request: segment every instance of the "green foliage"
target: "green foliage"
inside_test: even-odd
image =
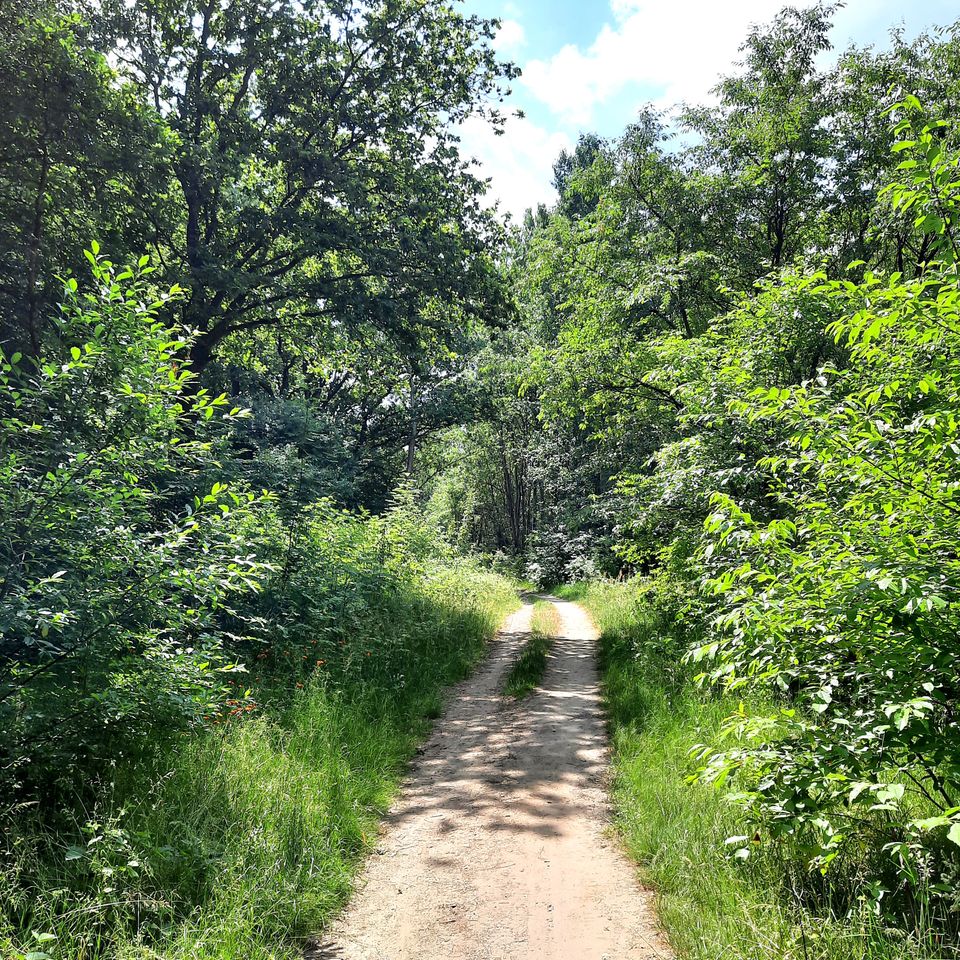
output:
[[[759,462],[784,437],[784,430],[770,421],[748,418],[736,402],[762,385],[764,390],[779,389],[815,376],[827,364],[844,365],[848,350],[827,332],[828,325],[840,316],[841,305],[821,295],[821,276],[787,272],[759,283],[752,298],[742,298],[735,309],[714,321],[703,335],[694,339],[677,336],[660,338],[651,345],[659,378],[682,405],[675,419],[676,437],[661,444],[648,463],[648,469],[621,473],[617,487],[626,499],[620,515],[624,537],[617,549],[625,558],[639,565],[652,556],[668,566],[686,567],[689,576],[697,576],[691,562],[702,542],[704,520],[711,511],[711,495],[721,491],[760,517],[779,515],[770,488],[769,471]]]
[[[958,708],[954,617],[960,573],[955,561],[958,422],[956,347],[960,296],[953,243],[957,158],[944,153],[937,139],[938,126],[915,120],[920,104],[908,100],[897,146],[905,179],[890,188],[891,203],[932,236],[932,259],[915,279],[868,272],[862,282],[819,280],[814,293],[837,304],[840,315],[828,331],[851,352],[851,365],[788,389],[761,390],[734,404],[742,416],[776,422],[788,439],[764,464],[775,480],[781,518],[760,523],[728,497],[718,495],[707,525],[717,634],[697,655],[716,657],[710,675],[730,688],[775,685],[787,701],[775,719],[742,714],[730,722],[740,744],[712,758],[706,775],[716,780],[739,768],[748,773],[744,799],[772,833],[802,836],[822,869],[867,837],[893,855],[909,885],[923,882],[949,894],[960,853],[960,755],[951,727]],[[881,820],[864,816],[882,810]]]
[[[116,270],[94,246],[88,253],[94,275],[91,290],[80,294],[76,280],[67,281],[56,349],[30,362],[17,354],[0,357],[0,496],[5,508],[0,540],[0,719],[6,734],[2,745],[4,793],[12,800],[22,787],[31,795],[41,789],[50,802],[61,792],[77,793],[109,763],[198,721],[218,699],[231,665],[222,645],[233,595],[256,588],[261,569],[245,540],[257,502],[250,493],[198,482],[201,464],[212,455],[212,426],[240,415],[226,400],[192,388],[192,375],[181,365],[190,340],[158,318],[177,291],[159,295],[151,288],[145,257],[136,269]]]
[[[285,489],[258,496],[210,477],[236,447],[247,418],[199,385],[186,360],[192,338],[161,320],[179,290],[158,294],[146,257],[133,269],[117,270],[92,244],[90,289],[68,279],[55,348],[33,361],[11,354],[0,365],[0,492],[8,509],[0,535],[0,715],[4,725],[0,950],[6,956],[105,957],[293,957],[345,899],[355,867],[375,834],[376,821],[445,685],[463,677],[517,596],[508,581],[455,558],[424,519],[412,483],[399,487],[381,516],[348,512],[310,491]]]
[[[658,913],[678,954],[692,960],[712,960],[719,956],[743,960],[944,960],[958,953],[929,916],[917,914],[906,933],[878,910],[876,883],[866,881],[879,867],[864,849],[849,849],[847,862],[824,877],[808,869],[803,850],[785,836],[774,842],[760,834],[728,794],[701,783],[688,783],[697,766],[692,752],[697,745],[722,743],[725,720],[737,706],[736,697],[719,697],[693,683],[693,670],[679,662],[678,653],[697,640],[697,629],[677,613],[683,605],[684,588],[661,577],[657,581],[597,582],[561,589],[562,596],[585,603],[600,628],[605,700],[614,747],[613,797],[618,829],[647,882],[656,890]],[[754,715],[776,717],[776,707],[766,699],[752,699],[749,708]],[[738,851],[749,849],[746,860]]]
[[[494,256],[501,247],[503,227],[480,200],[486,189],[458,148],[457,124],[471,116],[500,126],[499,105],[516,70],[497,59],[491,44],[497,25],[440,0],[360,4],[315,0],[267,5],[232,0],[221,5],[27,0],[0,14],[0,346],[36,359],[55,341],[61,277],[84,275],[82,247],[96,236],[120,261],[149,252],[161,285],[182,284],[182,294],[165,309],[193,334],[189,348],[191,367],[213,393],[227,392],[258,418],[224,476],[275,488],[269,471],[290,465],[288,418],[297,424],[296,491],[378,510],[430,435],[466,417],[474,406],[465,382],[478,331],[512,315]]]
[[[118,87],[103,55],[92,48],[79,18],[59,15],[52,3],[31,0],[2,15],[0,43],[0,346],[37,357],[51,335],[55,338],[62,284],[57,277],[85,273],[82,250],[94,236],[119,255],[143,250],[149,230],[147,217],[136,208],[141,192],[152,182],[165,155],[163,132],[127,88]]]
[[[439,0],[379,3],[82,3],[32,0],[0,11],[0,684],[1,953],[5,956],[276,956],[322,925],[349,890],[349,877],[426,715],[435,715],[443,685],[464,675],[513,596],[505,581],[458,562],[423,519],[410,477],[429,438],[477,408],[467,377],[487,322],[511,315],[493,259],[502,232],[456,142],[456,124],[474,115],[500,124],[497,105],[516,70],[496,59],[491,43],[497,25]],[[95,235],[122,260],[149,251],[133,270],[117,269],[91,245],[92,283],[81,250]]]
[[[564,199],[549,215],[539,215],[518,240],[513,281],[531,339],[523,366],[526,395],[538,398],[546,435],[558,437],[566,458],[550,463],[558,486],[569,494],[563,525],[543,517],[529,536],[573,542],[584,532],[589,543],[575,551],[603,571],[651,570],[661,563],[687,564],[699,545],[711,494],[723,489],[764,520],[777,509],[758,461],[783,435],[776,424],[748,422],[727,404],[757,387],[780,388],[815,377],[823,366],[845,366],[849,348],[826,333],[841,305],[818,294],[812,275],[822,268],[856,282],[866,268],[913,273],[930,259],[936,220],[923,227],[887,203],[877,203],[877,191],[897,176],[898,155],[889,151],[894,135],[882,113],[892,88],[929,90],[933,119],[954,96],[943,71],[960,49],[953,29],[906,41],[895,37],[892,51],[848,50],[831,70],[821,66],[832,9],[822,5],[805,11],[786,10],[770,24],[752,29],[743,47],[743,71],[720,82],[715,106],[685,110],[681,126],[694,142],[677,142],[675,127],[650,108],[619,139],[598,144],[589,167],[563,179]],[[953,142],[952,129],[939,126],[932,135],[944,145]],[[590,209],[574,216],[569,205],[579,192]],[[530,451],[531,466],[552,459],[547,449]],[[570,577],[565,560],[554,551],[562,577]]]
[[[182,317],[199,332],[191,351],[195,371],[249,344],[251,331],[280,328],[295,343],[330,327],[386,332],[408,345],[435,325],[429,314],[432,301],[475,315],[503,300],[487,249],[496,225],[477,200],[484,189],[458,153],[453,126],[473,114],[501,122],[495,106],[516,71],[496,59],[490,43],[496,25],[438,0],[405,0],[357,5],[337,0],[251,4],[236,0],[220,5],[149,0],[133,5],[112,1],[101,4],[93,18],[98,44],[116,55],[122,87],[161,118],[172,149],[159,177],[133,207],[167,203],[163,219],[153,218],[155,251],[173,262],[186,291]]]

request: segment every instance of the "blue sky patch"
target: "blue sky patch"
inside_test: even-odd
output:
[[[524,75],[515,83],[511,106],[524,111],[524,119],[510,119],[505,137],[497,137],[480,121],[469,121],[462,130],[464,150],[478,159],[483,175],[491,179],[491,197],[517,219],[526,208],[555,199],[550,183],[553,160],[562,149],[574,143],[579,133],[587,130],[614,137],[635,117],[640,107],[649,101],[666,108],[684,101],[702,102],[720,75],[734,71],[739,47],[751,23],[769,21],[783,5],[779,0],[580,0],[464,0],[465,10],[503,21],[496,43],[500,54],[521,66]],[[900,23],[910,37],[931,26],[952,23],[960,13],[954,1],[932,0],[906,5],[900,0],[851,0],[836,16],[833,37],[836,52],[853,43],[886,46],[890,29]]]

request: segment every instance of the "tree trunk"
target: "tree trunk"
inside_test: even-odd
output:
[[[416,376],[415,372],[411,369],[409,380],[410,397],[409,402],[409,424],[406,463],[406,472],[410,477],[413,472],[418,436],[418,405],[419,399]]]

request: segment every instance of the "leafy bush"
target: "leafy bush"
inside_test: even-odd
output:
[[[144,750],[211,712],[231,667],[222,643],[231,597],[256,587],[261,570],[245,542],[256,498],[219,484],[203,490],[197,481],[203,462],[212,456],[213,425],[241,412],[226,409],[226,400],[197,389],[182,360],[190,339],[160,319],[178,289],[158,295],[151,287],[145,258],[135,269],[117,270],[94,247],[88,254],[94,274],[90,291],[81,293],[75,280],[67,280],[56,348],[35,362],[0,355],[0,500],[5,506],[0,542],[0,722],[5,735],[0,750],[0,787],[5,797],[82,792],[107,764]]]
[[[771,842],[750,819],[748,810],[730,800],[736,795],[727,783],[724,790],[691,780],[697,769],[696,746],[723,743],[726,718],[738,708],[738,698],[695,683],[693,665],[678,665],[678,652],[695,640],[697,629],[686,616],[677,617],[677,588],[658,577],[654,580],[602,581],[562,588],[562,595],[585,603],[600,629],[604,697],[614,748],[613,802],[619,830],[630,853],[639,863],[643,877],[656,891],[658,913],[678,954],[691,960],[783,960],[790,957],[817,960],[940,960],[957,956],[956,938],[945,932],[941,917],[918,911],[907,925],[892,925],[875,900],[875,886],[863,880],[880,867],[868,850],[849,848],[846,862],[824,876],[809,870],[804,848],[787,835]],[[777,707],[760,688],[744,703],[753,716],[776,717]],[[745,860],[739,852],[746,846],[751,852]]]
[[[851,353],[851,365],[844,370],[824,368],[818,376],[792,388],[762,390],[732,405],[740,417],[775,424],[790,439],[762,463],[774,478],[779,517],[761,523],[728,496],[718,494],[708,526],[713,542],[703,554],[711,569],[716,632],[697,654],[716,658],[710,675],[731,690],[762,686],[779,690],[783,706],[773,718],[742,712],[729,723],[737,744],[710,757],[705,776],[720,781],[734,770],[744,773],[742,799],[770,835],[795,837],[823,870],[861,844],[888,852],[899,869],[898,895],[909,904],[919,889],[946,896],[938,909],[953,911],[952,886],[960,861],[960,746],[954,729],[960,706],[956,639],[960,625],[960,566],[957,559],[960,428],[960,289],[954,233],[960,220],[960,158],[942,149],[941,123],[924,124],[916,101],[908,101],[900,124],[903,180],[889,190],[894,211],[908,214],[929,239],[930,260],[916,278],[867,272],[861,283],[817,277],[812,292],[836,306],[839,316],[828,332]],[[879,865],[873,878],[877,899],[892,891]]]
[[[229,450],[221,427],[242,414],[198,387],[182,359],[191,339],[159,319],[178,290],[156,295],[145,260],[131,270],[115,269],[93,246],[90,292],[68,280],[57,351],[32,364],[10,355],[0,369],[0,495],[7,508],[0,541],[1,723],[5,809],[1,809],[0,953],[18,957],[269,957],[299,955],[294,941],[318,930],[350,890],[350,878],[426,718],[438,714],[442,686],[465,675],[516,596],[508,581],[450,556],[418,509],[414,489],[403,487],[382,517],[347,513],[323,498],[304,506],[210,482],[220,452]]]

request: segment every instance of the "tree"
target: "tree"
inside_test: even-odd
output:
[[[118,87],[104,57],[86,45],[80,19],[56,13],[49,4],[38,4],[33,17],[6,17],[0,60],[0,340],[10,352],[25,351],[36,357],[55,328],[56,307],[62,287],[56,276],[81,271],[83,246],[96,236],[121,255],[139,247],[146,222],[133,211],[142,195],[153,196],[158,188],[158,165],[163,138],[155,120],[142,110],[129,89]]]
[[[747,240],[740,262],[744,286],[768,271],[784,266],[805,250],[815,238],[826,193],[826,160],[830,153],[824,121],[829,109],[825,75],[817,69],[816,56],[830,47],[828,36],[833,5],[820,3],[805,10],[786,8],[769,26],[752,28],[743,46],[743,73],[723,79],[716,88],[719,106],[686,110],[684,125],[704,139],[694,152],[703,168],[717,167],[735,181],[736,230]]]
[[[823,870],[851,844],[866,840],[890,854],[908,883],[943,881],[951,853],[943,848],[943,837],[960,846],[960,747],[952,729],[958,709],[956,646],[960,577],[956,556],[958,469],[958,279],[959,155],[941,149],[942,121],[926,122],[916,98],[907,98],[897,127],[900,174],[887,193],[895,211],[909,209],[914,228],[930,238],[931,259],[917,278],[867,272],[861,284],[819,276],[805,281],[818,298],[833,303],[840,314],[828,331],[852,352],[851,365],[784,388],[758,390],[732,404],[753,421],[773,420],[789,437],[763,463],[778,478],[779,517],[762,522],[728,496],[718,494],[707,526],[712,542],[703,556],[710,569],[715,632],[697,655],[710,664],[710,676],[733,689],[773,685],[789,703],[772,718],[756,719],[744,711],[734,722],[742,743],[709,758],[706,777],[723,777],[733,770],[749,771],[743,800],[774,836],[800,837]],[[863,814],[882,810],[882,822]]]
[[[368,323],[392,332],[419,324],[418,304],[432,297],[454,301],[473,316],[498,309],[496,276],[487,254],[493,223],[478,205],[482,186],[459,157],[452,127],[474,111],[499,119],[488,100],[504,94],[501,83],[514,75],[513,68],[498,63],[488,43],[494,24],[458,13],[441,0],[377,0],[359,5],[343,0],[287,0],[266,6],[252,0],[178,3],[149,0],[137,4],[107,3],[97,22],[125,77],[164,120],[174,145],[168,177],[177,215],[154,223],[156,249],[172,272],[185,278],[184,322],[198,332],[191,355],[195,372],[202,372],[225,341],[263,327],[280,326],[289,331],[327,317],[348,324]]]
[[[568,216],[576,218],[591,212],[596,208],[597,196],[590,196],[585,184],[580,181],[579,176],[589,171],[596,159],[601,155],[604,145],[600,137],[593,133],[581,133],[572,153],[564,149],[554,164],[552,183],[560,198],[559,209]]]

